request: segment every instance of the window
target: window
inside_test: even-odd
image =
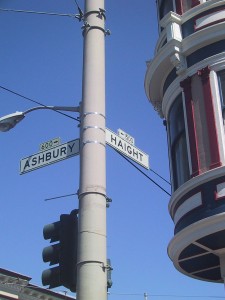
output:
[[[173,4],[173,0],[162,0],[159,8],[159,16],[161,20],[168,12],[173,11],[174,11]]]
[[[175,0],[176,6],[176,11],[177,13],[182,15],[184,13],[197,5],[201,4],[199,0]]]
[[[184,121],[184,117],[182,99],[181,93],[176,99],[169,113],[169,139],[170,143],[171,161],[172,172],[173,182],[173,186],[174,190],[175,190],[190,178],[187,150],[186,138]]]
[[[221,70],[223,71],[218,72],[218,77],[220,93],[221,101],[222,110],[223,118],[224,122],[225,120],[225,70]]]
[[[225,131],[225,70],[221,70],[223,71],[218,72],[218,79],[220,95],[221,102],[221,106],[223,121],[224,129]]]
[[[181,3],[182,3],[182,7],[183,13],[191,9],[192,7],[192,0],[182,0]]]

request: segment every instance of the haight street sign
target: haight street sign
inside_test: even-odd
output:
[[[80,140],[76,139],[63,144],[59,146],[30,156],[25,158],[21,159],[20,164],[20,173],[21,175],[34,170],[48,165],[71,157],[79,154],[80,148]]]
[[[109,129],[106,129],[106,142],[107,144],[115,149],[128,157],[133,160],[137,163],[144,167],[144,168],[149,169],[149,156],[145,153],[130,143],[120,137]]]

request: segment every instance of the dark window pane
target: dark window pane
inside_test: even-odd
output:
[[[218,73],[219,83],[220,91],[222,106],[225,106],[225,70],[221,71]]]
[[[169,121],[170,123],[170,138],[172,143],[173,143],[175,138],[184,130],[184,117],[182,103],[182,97],[180,94],[175,101],[175,102],[172,107],[170,113]]]
[[[173,180],[173,186],[174,190],[175,190],[190,178],[188,159],[187,150],[186,138],[184,120],[183,106],[182,102],[182,98],[181,93],[176,99],[170,111],[169,116],[169,136],[171,156],[172,162],[171,161]]]
[[[185,182],[189,179],[189,169],[187,155],[187,149],[185,131],[182,132],[182,133],[176,141],[173,146],[172,154],[173,164],[174,185],[174,189],[176,189]]]
[[[163,0],[161,3],[159,11],[160,19],[162,19],[168,12],[173,11],[174,11],[173,4],[173,0]]]

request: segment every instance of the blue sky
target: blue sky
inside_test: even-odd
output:
[[[108,146],[107,151],[107,194],[113,201],[107,212],[108,254],[114,269],[112,274],[113,286],[110,291],[109,300],[142,300],[146,291],[149,295],[149,299],[184,299],[188,296],[195,300],[201,296],[224,297],[224,285],[198,281],[187,277],[176,271],[167,255],[167,246],[173,235],[173,224],[168,212],[169,196],[151,182]],[[58,220],[60,215],[78,207],[78,201],[76,196],[49,201],[43,199],[77,192],[79,182],[79,157],[75,157],[23,175],[19,175],[19,163],[22,158],[38,152],[41,143],[60,136],[62,143],[80,137],[76,121],[51,111],[36,111],[31,113],[14,130],[0,134],[1,146],[0,150],[1,194],[0,242],[1,246],[0,267],[30,276],[33,284],[41,285],[41,272],[49,266],[42,262],[42,249],[50,244],[43,239],[42,232],[44,225]],[[155,0],[106,1],[107,18],[106,27],[112,33],[106,40],[106,99],[107,127],[116,132],[119,127],[135,138],[136,146],[150,155],[151,168],[165,178],[169,180],[166,134],[162,121],[147,100],[144,89],[144,78],[146,70],[146,61],[153,57],[158,34]],[[46,105],[54,105],[77,106],[81,98],[82,74],[82,44],[81,23],[71,17],[50,16],[8,12],[0,12],[0,85]],[[0,8],[65,13],[78,13],[74,0],[0,0]],[[0,88],[0,116],[17,111],[24,111],[36,105]],[[151,172],[142,169],[169,192],[171,188]],[[79,5],[83,8],[83,1],[79,1]],[[63,291],[63,287],[55,290]]]

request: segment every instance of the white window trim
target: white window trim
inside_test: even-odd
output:
[[[221,70],[214,71],[213,69],[210,75],[210,82],[213,101],[215,108],[215,115],[218,138],[219,143],[219,147],[222,165],[223,164],[224,166],[225,162],[225,135],[222,112],[221,102],[220,91],[218,81],[217,72]],[[222,67],[221,72],[223,69]]]

